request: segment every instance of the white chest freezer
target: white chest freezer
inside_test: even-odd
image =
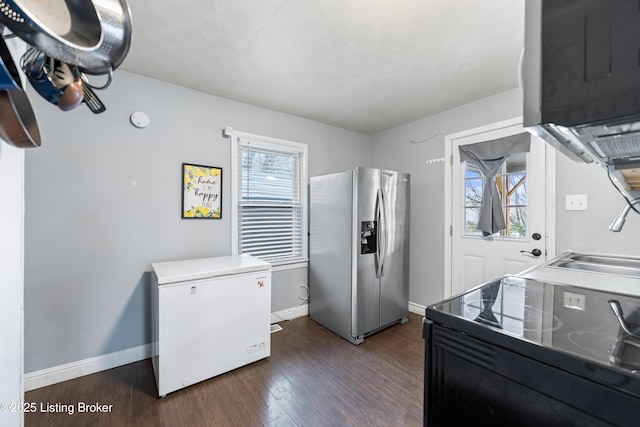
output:
[[[269,263],[247,255],[152,263],[152,331],[153,349],[152,360],[159,396],[163,395],[270,356],[271,267]]]

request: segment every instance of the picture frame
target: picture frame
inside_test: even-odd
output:
[[[222,219],[222,167],[209,166],[189,163],[182,163],[182,219]]]

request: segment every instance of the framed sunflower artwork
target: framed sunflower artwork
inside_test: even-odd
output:
[[[183,163],[182,166],[183,185],[182,198],[182,219],[222,219],[222,168],[202,165]]]

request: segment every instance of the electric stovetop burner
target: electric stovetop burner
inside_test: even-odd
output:
[[[429,309],[460,318],[482,327],[545,347],[622,370],[632,374],[640,374],[640,297],[613,293],[511,276],[506,277],[486,284],[433,306]]]

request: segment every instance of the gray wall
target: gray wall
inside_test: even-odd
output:
[[[371,166],[408,172],[412,175],[411,202],[410,289],[409,301],[421,305],[427,305],[443,299],[444,263],[444,163],[426,165],[425,160],[442,158],[444,154],[444,145],[445,135],[520,116],[522,105],[520,91],[516,89],[477,101],[416,122],[374,135],[372,139],[372,149]],[[432,138],[424,142],[412,144],[408,141],[417,141]]]
[[[624,227],[620,233],[615,233],[608,230],[608,226],[618,214],[626,202],[613,187],[609,181],[605,169],[597,165],[576,163],[561,155],[557,155],[557,173],[556,216],[557,238],[556,245],[557,253],[568,249],[581,251],[640,256],[640,216],[632,211],[627,215],[627,219]],[[587,211],[565,211],[565,195],[588,195]]]
[[[424,161],[443,157],[445,135],[512,118],[522,116],[522,99],[519,89],[514,89],[372,136],[371,166],[393,169],[412,173],[410,301],[420,305],[428,305],[443,299],[444,261],[444,165],[440,163],[428,165]],[[582,251],[640,256],[640,216],[632,212],[628,215],[626,225],[621,233],[610,232],[607,227],[623,206],[623,200],[609,182],[604,169],[598,166],[575,163],[559,153],[557,159],[556,206],[556,253],[569,249]],[[565,211],[565,195],[588,194],[588,211]],[[423,143],[410,144],[409,140],[418,141],[431,138]]]
[[[71,112],[62,112],[36,95],[31,96],[43,139],[42,147],[26,153],[25,276],[25,372],[31,372],[146,344],[150,341],[149,272],[151,262],[230,254],[230,142],[221,132],[224,127],[309,144],[309,176],[345,170],[360,165],[369,166],[369,137],[307,120],[231,101],[118,70],[110,89],[98,93],[108,108],[104,114],[94,116],[84,105]],[[223,212],[221,220],[182,220],[180,216],[182,161],[223,167]],[[298,305],[297,289],[307,281],[305,270],[274,272],[272,312]],[[128,117],[135,111],[145,111],[152,119],[147,129],[133,128]]]
[[[149,263],[158,261],[230,254],[229,187],[229,140],[222,137],[221,129],[228,125],[238,130],[306,143],[309,147],[309,176],[342,171],[361,165],[405,171],[412,174],[410,301],[424,306],[443,298],[444,164],[425,165],[426,160],[444,157],[444,135],[521,116],[521,95],[515,89],[369,137],[298,118],[238,103],[119,71],[111,88],[100,93],[109,111],[96,117],[84,107],[64,114],[35,96],[31,96],[43,137],[43,146],[26,154],[25,275],[25,373],[149,343]],[[594,166],[576,164],[558,155],[557,188],[557,251],[569,249],[639,255],[640,217],[631,213],[622,234],[616,235],[605,229],[622,206],[622,201],[608,183],[603,171]],[[223,167],[223,219],[218,221],[180,220],[180,163],[193,162]],[[306,269],[274,272],[272,312],[299,305],[298,287],[306,283]],[[566,194],[588,194],[588,212],[563,211]],[[149,129],[134,129],[127,120],[133,111],[145,111],[152,119]],[[410,145],[409,140],[430,139],[425,142]]]

